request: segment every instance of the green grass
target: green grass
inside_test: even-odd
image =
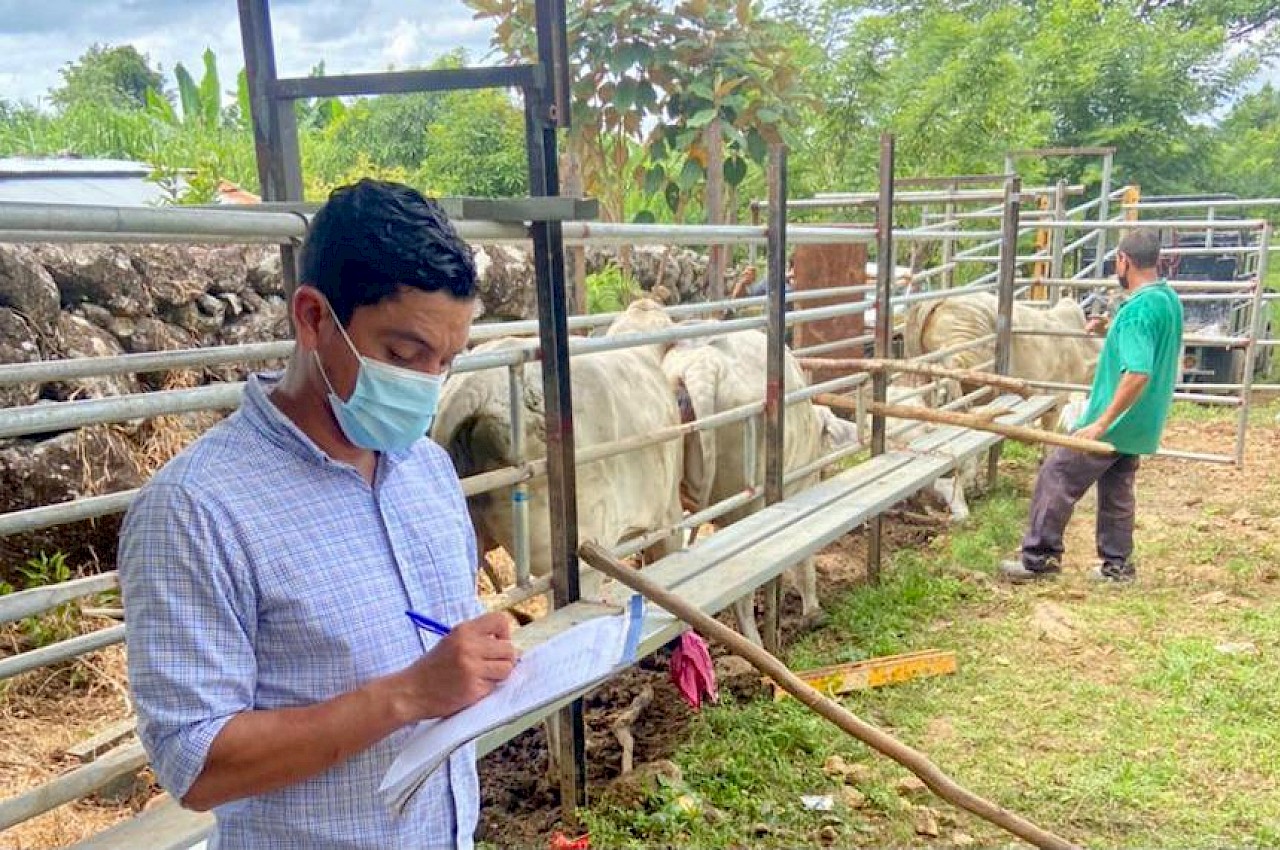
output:
[[[793,670],[928,647],[954,650],[960,665],[956,675],[900,684],[845,697],[848,708],[922,749],[960,783],[1056,832],[1092,847],[1165,847],[1276,846],[1280,841],[1280,667],[1271,662],[1280,650],[1280,592],[1259,574],[1280,555],[1271,544],[1252,545],[1220,527],[1226,508],[1207,499],[1196,522],[1179,522],[1173,533],[1140,537],[1140,563],[1160,563],[1134,588],[1091,587],[1074,574],[1050,588],[1009,589],[984,578],[1016,545],[1027,510],[1023,489],[1038,452],[1012,444],[1004,447],[1005,468],[1018,470],[1010,483],[976,505],[970,525],[919,550],[897,552],[881,586],[858,588],[829,603],[830,624],[790,647],[786,659]],[[818,846],[821,828],[836,846],[919,846],[927,841],[914,832],[912,806],[929,805],[940,817],[942,846],[961,830],[983,846],[1007,846],[1009,836],[934,799],[906,799],[893,790],[907,772],[835,730],[795,702],[754,701],[705,709],[674,759],[684,772],[683,784],[660,789],[644,807],[619,808],[600,803],[585,813],[594,847]],[[866,767],[858,786],[868,801],[861,809],[841,804],[841,781],[823,775],[823,762],[833,754]],[[1037,636],[1032,621],[1038,605],[1065,610],[1075,625],[1075,639],[1063,645]],[[834,794],[834,812],[806,812],[802,794]],[[1227,604],[1206,604],[1202,595],[1219,587],[1233,595]],[[1255,653],[1230,654],[1218,648],[1226,644],[1253,645]]]

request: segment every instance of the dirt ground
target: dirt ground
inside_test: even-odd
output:
[[[30,674],[0,685],[0,798],[16,795],[77,765],[64,750],[128,714],[122,647],[113,647],[56,670]],[[1217,521],[1224,530],[1263,545],[1280,533],[1280,518],[1248,510],[1257,493],[1266,492],[1280,505],[1280,485],[1273,472],[1280,457],[1280,432],[1269,426],[1251,429],[1246,469],[1156,459],[1146,463],[1141,474],[1140,534],[1146,541],[1177,533],[1178,524],[1170,519],[1207,501],[1222,507]],[[482,760],[480,765],[483,805],[478,838],[504,847],[545,847],[552,831],[560,828],[558,791],[546,778],[546,747],[541,728],[532,729]],[[646,684],[654,687],[655,699],[635,725],[636,764],[667,757],[681,745],[692,714],[668,680],[665,652],[591,694],[587,702],[589,783],[595,794],[620,771],[621,749],[608,726]],[[100,831],[140,810],[159,791],[145,771],[137,782],[113,793],[59,809],[0,834],[0,850],[30,850],[65,846]],[[819,554],[818,565],[823,596],[837,594],[863,580],[865,551],[861,535],[854,532]],[[1229,446],[1234,435],[1233,423],[1180,421],[1170,425],[1168,444],[1197,451]],[[887,551],[925,544],[939,529],[912,514],[887,521]],[[1068,571],[1087,569],[1093,562],[1088,501],[1070,529]],[[788,593],[783,620],[784,641],[794,637],[799,615],[799,599]],[[1193,576],[1197,564],[1161,564]],[[12,636],[0,632],[0,649],[11,651]]]

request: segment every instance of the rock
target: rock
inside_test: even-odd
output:
[[[833,754],[824,761],[823,772],[826,776],[843,781],[849,772],[849,766],[840,754]]]
[[[714,667],[716,679],[720,687],[733,694],[736,699],[743,701],[749,701],[760,697],[768,691],[768,685],[763,681],[759,672],[749,661],[737,655],[726,655],[715,658]]]
[[[250,278],[247,258],[245,248],[230,246],[228,247],[194,247],[190,249],[193,259],[209,280],[207,291],[216,294],[238,294],[250,289]]]
[[[907,797],[916,797],[927,793],[928,789],[924,782],[916,776],[912,775],[904,778],[896,784],[895,789],[896,793],[900,796]]]
[[[79,497],[141,486],[146,474],[140,461],[117,431],[99,425],[36,442],[22,440],[0,450],[0,513],[63,502]],[[5,574],[5,570],[43,553],[64,552],[74,568],[103,561],[110,563],[114,557],[120,521],[119,515],[58,526],[38,531],[0,538],[0,580],[14,581],[15,576]]]
[[[913,823],[914,831],[919,835],[936,839],[940,833],[937,817],[932,810],[924,807],[917,807],[913,812]]]
[[[226,315],[232,318],[236,318],[246,311],[244,303],[238,294],[232,293],[220,293],[217,298],[225,305],[223,309]]]
[[[237,344],[290,339],[292,335],[286,303],[280,297],[273,297],[263,302],[261,308],[248,313],[224,326],[219,333],[220,341],[225,344]]]
[[[1067,609],[1049,602],[1042,602],[1036,605],[1032,615],[1032,627],[1036,634],[1042,639],[1057,643],[1068,644],[1076,642],[1078,638],[1079,627],[1074,616]]]
[[[647,800],[656,794],[662,785],[680,785],[683,781],[682,773],[677,765],[667,759],[637,765],[631,773],[615,778],[605,790],[604,796],[613,803],[624,808],[642,808]]]
[[[659,286],[663,287],[672,297],[663,299],[668,303],[706,300],[707,257],[689,249],[646,245],[631,247],[630,252],[630,271],[640,288],[648,292]],[[594,274],[612,265],[623,265],[620,251],[611,248],[589,247],[585,251],[587,274]]]
[[[974,838],[965,832],[957,831],[950,835],[950,842],[953,847],[968,847],[972,846],[976,843]]]
[[[127,329],[117,325],[123,335],[122,341],[128,351],[137,352],[174,350],[196,347],[197,339],[184,329],[156,318],[148,317],[130,323]]]
[[[156,305],[142,274],[131,258],[130,252],[119,246],[95,244],[39,245],[35,251],[56,283],[64,306],[69,307],[83,303],[90,303],[106,309],[115,317],[138,318],[154,314]]]
[[[480,301],[484,307],[484,315],[487,320],[510,320],[530,318],[536,315],[536,290],[531,250],[505,245],[477,246],[474,252]]]
[[[834,826],[829,824],[821,827],[818,832],[818,840],[825,845],[829,845],[839,840],[840,836],[839,830]]]
[[[32,250],[25,247],[0,244],[0,307],[10,308],[24,317],[31,328],[41,337],[52,337],[60,310],[60,304],[58,287]]]
[[[72,309],[73,314],[78,315],[96,326],[108,331],[114,317],[108,309],[99,305],[85,302]]]
[[[42,359],[39,337],[28,322],[12,308],[0,307],[0,363],[21,363],[32,362]],[[33,384],[22,385],[0,385],[0,407],[22,406],[33,403],[39,398],[40,386]]]
[[[857,789],[851,786],[843,786],[840,793],[841,802],[850,809],[863,809],[868,803],[868,797]]]
[[[96,326],[83,317],[70,313],[61,313],[58,319],[55,336],[55,349],[61,358],[105,357],[124,354],[123,348],[112,334]],[[80,398],[96,398],[140,392],[140,385],[133,376],[125,374],[53,383],[46,388],[46,397],[51,394],[60,401]]]
[[[194,259],[193,249],[186,246],[141,246],[133,256],[134,265],[145,281],[147,290],[155,301],[157,315],[178,322],[178,313],[193,304],[208,289],[209,281]]]
[[[246,253],[246,281],[255,293],[263,297],[283,297],[287,295],[283,277],[280,252],[278,248],[270,247],[248,249]]]

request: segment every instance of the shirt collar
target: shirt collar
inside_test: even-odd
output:
[[[278,385],[283,375],[282,371],[252,373],[248,378],[240,409],[243,416],[254,428],[279,447],[307,461],[323,465],[333,464],[348,465],[333,458],[320,447],[270,400],[269,395]],[[413,450],[409,449],[380,453],[379,463],[391,468],[408,458]]]

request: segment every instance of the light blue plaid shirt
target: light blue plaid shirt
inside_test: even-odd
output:
[[[372,488],[353,467],[330,459],[266,398],[277,377],[257,376],[250,379],[241,408],[177,456],[147,484],[125,518],[118,561],[126,614],[129,679],[139,720],[139,734],[162,785],[179,800],[199,775],[218,731],[238,712],[309,705],[356,688],[369,679],[405,668],[439,639],[416,629],[403,612],[410,607],[451,625],[482,613],[475,585],[476,543],[459,482],[445,451],[426,438],[405,452],[382,454]],[[300,848],[470,848],[478,816],[479,794],[473,747],[461,749],[428,782],[403,815],[393,815],[375,794],[378,785],[411,729],[406,728],[317,776],[287,788],[218,807],[214,846],[238,850]]]

